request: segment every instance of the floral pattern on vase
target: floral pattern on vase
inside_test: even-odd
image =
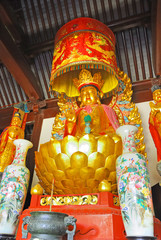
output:
[[[135,145],[134,134],[137,130],[137,127],[130,125],[125,125],[120,127],[116,131],[116,133],[121,136],[123,144],[123,154],[117,158],[116,164],[117,180],[119,196],[122,216],[127,236],[147,236],[154,237],[153,222],[153,209],[150,182],[147,165],[145,157],[141,154],[137,152]]]
[[[13,142],[16,146],[16,152],[15,157],[12,164],[6,167],[3,173],[2,179],[0,187],[0,234],[6,234],[15,235],[18,222],[18,218],[21,213],[22,210],[24,205],[27,193],[28,186],[30,175],[29,169],[25,166],[25,162],[28,149],[32,147],[33,145],[30,141],[23,139],[18,139]]]

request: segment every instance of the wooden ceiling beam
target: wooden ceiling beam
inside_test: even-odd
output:
[[[50,99],[46,100],[46,106],[43,108],[39,108],[37,113],[36,113],[33,111],[31,111],[28,113],[27,119],[27,123],[30,123],[35,121],[35,115],[40,113],[41,115],[43,112],[44,118],[48,118],[53,117],[59,112],[59,108],[57,104],[58,100],[57,98],[52,98],[54,99]],[[4,129],[5,127],[9,126],[11,121],[14,109],[13,105],[12,107],[4,108],[5,109],[0,109],[0,130]],[[28,109],[30,110],[30,104],[32,103],[28,103]]]
[[[44,97],[39,83],[31,69],[30,65],[28,63],[20,50],[15,43],[11,37],[11,36],[1,21],[0,24],[0,29],[1,33],[0,40],[0,56],[1,60],[8,70],[12,75],[20,86],[22,87],[24,91],[31,101],[33,100],[44,99]]]
[[[132,16],[127,18],[123,18],[119,20],[113,21],[110,23],[106,23],[107,26],[115,33],[115,32],[119,32],[125,30],[130,29],[141,26],[148,25],[150,23],[151,13],[149,12],[145,13]]]
[[[152,2],[152,37],[152,47],[153,63],[154,71],[156,76],[161,76],[161,0],[155,0],[153,1]]]
[[[9,108],[0,109],[0,119],[1,119],[0,124],[0,128],[2,131],[5,127],[9,126],[11,121],[14,109],[14,107],[7,107]]]
[[[2,22],[6,27],[12,36],[12,37],[17,44],[19,44],[20,43],[22,39],[21,40],[21,35],[22,31],[16,19],[17,19],[17,18],[12,9],[11,9],[9,4],[8,1],[4,0],[1,0],[0,5],[0,19]]]
[[[27,57],[29,58],[33,58],[38,55],[44,52],[46,52],[54,49],[54,38],[53,36],[53,40],[46,41],[41,43],[38,43],[34,45],[30,46],[26,49],[24,49],[24,51]]]
[[[132,89],[133,91],[132,100],[134,103],[138,103],[142,102],[151,101],[153,100],[152,92],[151,91],[152,84],[151,80],[153,79],[147,79],[149,80],[145,80],[134,82],[132,84]]]

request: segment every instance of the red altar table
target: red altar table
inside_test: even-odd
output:
[[[65,213],[74,217],[77,219],[76,226],[76,232],[73,240],[126,240],[126,235],[121,215],[119,204],[118,197],[108,192],[101,192],[103,193],[89,194],[84,195],[82,194],[78,195],[58,196],[53,196],[53,202],[52,211]],[[22,212],[18,228],[16,240],[22,240],[22,223],[24,217],[30,215],[30,211],[48,211],[50,208],[49,204],[50,200],[50,196],[44,195],[33,195],[31,201],[30,207]],[[158,219],[154,218],[154,230],[155,236],[157,240],[161,240],[161,223]],[[27,239],[30,239],[31,235],[29,233]]]

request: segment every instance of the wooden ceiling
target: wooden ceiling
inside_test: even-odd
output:
[[[133,84],[133,102],[147,101],[152,99],[151,90],[151,79],[161,74],[161,23],[159,11],[161,12],[161,0],[62,0],[0,0],[0,27],[1,31],[0,52],[0,108],[5,111],[16,103],[23,101],[27,101],[31,103],[31,111],[43,107],[48,107],[48,103],[54,98],[48,91],[55,34],[60,27],[72,19],[79,17],[91,17],[101,21],[111,28],[116,37],[116,51],[118,66],[130,77]]]

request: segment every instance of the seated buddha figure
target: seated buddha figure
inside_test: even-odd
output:
[[[70,134],[79,138],[86,134],[86,125],[90,124],[90,133],[98,137],[98,136],[113,132],[119,127],[119,123],[116,114],[113,109],[106,105],[101,104],[100,99],[102,95],[101,90],[100,92],[102,86],[104,82],[101,76],[100,72],[94,74],[93,78],[89,70],[83,69],[79,75],[79,79],[73,79],[75,85],[78,89],[80,91],[80,95],[79,100],[81,103],[79,108],[77,108],[75,112],[70,110],[65,113],[67,121],[66,122],[66,127],[64,135],[65,136]],[[89,122],[88,120],[89,117]]]
[[[35,153],[36,172],[42,186],[45,190],[46,193],[50,194],[53,179],[55,179],[54,194],[73,194],[83,193],[83,194],[102,191],[109,191],[113,193],[117,193],[116,186],[116,170],[115,168],[117,156],[120,155],[122,150],[120,137],[116,135],[115,131],[119,126],[119,122],[115,111],[107,105],[101,104],[100,99],[102,95],[101,88],[104,82],[99,72],[95,73],[92,78],[90,71],[84,69],[80,71],[79,79],[73,79],[73,82],[80,92],[79,99],[80,103],[79,107],[76,102],[69,102],[61,95],[58,104],[61,112],[56,115],[52,131],[52,136],[50,141],[40,145],[39,152]]]
[[[0,137],[0,172],[3,172],[6,166],[7,167],[13,160],[14,156],[16,147],[15,146],[13,143],[14,140],[20,138],[24,138],[24,128],[23,130],[21,126],[22,124],[22,117],[18,110],[16,111],[11,121],[11,123],[9,127],[5,128]]]

